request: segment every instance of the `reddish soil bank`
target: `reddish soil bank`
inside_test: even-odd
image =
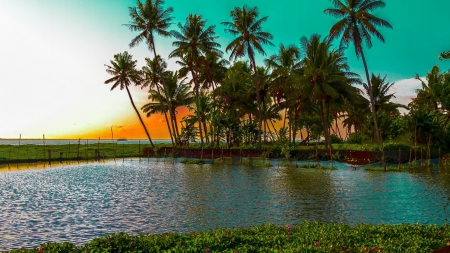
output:
[[[148,148],[144,149],[143,157],[170,157],[172,156],[179,157],[205,159],[213,159],[223,157],[260,157],[264,155],[269,158],[276,159],[285,158],[285,155],[281,153],[281,150],[273,150],[269,152],[268,150],[246,149],[212,149],[208,148],[202,149],[169,147],[163,147],[156,152],[152,149]],[[363,151],[356,151],[349,150],[345,151],[333,151],[333,159],[338,161],[345,162],[357,165],[362,165],[372,163],[380,162],[382,157],[381,152]],[[295,150],[290,153],[291,160],[316,160],[316,150],[310,150],[306,151],[302,150]],[[400,157],[401,162],[403,163],[408,161],[408,155],[406,151],[399,154],[396,150],[395,152],[385,152],[387,162],[397,163]],[[329,152],[324,150],[319,150],[317,156],[318,160],[330,160]]]

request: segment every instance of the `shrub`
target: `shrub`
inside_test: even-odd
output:
[[[150,234],[130,235],[123,233],[108,235],[102,238],[97,238],[82,246],[75,246],[69,243],[50,243],[41,245],[41,248],[12,250],[11,253],[26,252],[107,252],[237,252],[354,252],[431,252],[436,249],[445,247],[450,237],[450,226],[425,225],[413,224],[390,225],[384,224],[377,225],[361,224],[351,226],[344,224],[313,222],[306,222],[296,225],[277,226],[272,224],[265,224],[249,228],[227,229],[221,229],[183,234],[170,233],[160,234]]]

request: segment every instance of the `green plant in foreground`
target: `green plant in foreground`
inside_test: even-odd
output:
[[[131,235],[124,233],[108,235],[102,238],[97,238],[81,246],[76,246],[70,243],[46,243],[35,249],[20,249],[9,251],[13,253],[24,252],[211,252],[324,252],[431,252],[436,249],[445,247],[450,237],[450,226],[446,224],[441,226],[412,224],[391,225],[383,224],[378,225],[360,224],[353,226],[344,224],[313,222],[306,221],[296,225],[277,226],[272,224],[264,224],[250,228],[222,229],[192,232],[187,234],[166,233],[162,234],[149,234]]]

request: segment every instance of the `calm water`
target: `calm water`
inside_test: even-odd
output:
[[[172,164],[154,160],[138,162],[138,160],[128,161],[56,166],[46,169],[0,172],[0,238],[1,250],[23,247],[32,247],[48,241],[69,241],[79,245],[107,233],[123,231],[135,234],[141,232],[156,233],[214,229],[220,227],[246,227],[268,222],[282,225],[299,223],[304,220],[314,220],[352,224],[360,223],[402,223],[441,224],[448,223],[450,218],[450,172],[444,169],[440,171],[435,169],[419,172],[397,173],[370,172],[362,170],[351,170],[343,164],[338,164],[339,170],[321,170],[283,167],[255,168],[245,166]]]

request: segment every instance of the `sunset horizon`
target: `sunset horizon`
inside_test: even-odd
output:
[[[130,49],[128,45],[137,34],[123,25],[131,22],[127,8],[136,6],[136,1],[131,0],[112,3],[103,0],[91,5],[91,1],[80,1],[76,3],[60,3],[54,0],[44,2],[34,1],[27,3],[20,1],[8,2],[0,13],[5,20],[0,26],[4,33],[5,42],[1,50],[4,59],[0,65],[4,72],[2,94],[12,94],[0,100],[0,106],[5,124],[0,129],[0,138],[31,138],[41,138],[43,133],[51,139],[110,138],[112,126],[115,138],[148,139],[132,107],[125,91],[117,89],[110,92],[111,85],[103,84],[109,77],[105,70],[115,54],[127,51],[138,61],[138,67],[143,66],[145,57],[153,58],[145,43]],[[450,48],[447,42],[450,32],[430,24],[450,24],[450,18],[443,13],[439,15],[444,6],[450,6],[447,1],[435,1],[424,4],[417,0],[408,2],[409,11],[398,12],[404,1],[388,2],[383,10],[375,12],[382,18],[388,17],[393,29],[382,29],[386,43],[374,40],[373,47],[365,51],[370,71],[387,77],[387,81],[396,83],[391,90],[396,93],[395,103],[408,104],[415,95],[415,90],[421,87],[419,81],[414,79],[415,73],[424,78],[433,65],[439,65],[443,71],[450,68],[450,61],[439,61],[436,55]],[[299,45],[300,37],[317,33],[325,37],[336,19],[323,13],[323,9],[332,7],[332,2],[325,0],[313,4],[291,3],[272,5],[268,2],[252,0],[244,4],[259,7],[261,16],[269,16],[265,26],[274,36],[274,46],[265,46],[266,55],[256,55],[256,62],[261,65],[264,59],[277,52],[279,43]],[[224,32],[224,27],[221,22],[228,21],[230,11],[236,6],[242,6],[244,2],[236,0],[213,5],[206,0],[197,0],[190,4],[180,1],[166,1],[165,6],[174,8],[174,19],[169,30],[176,30],[179,22],[184,23],[188,13],[197,13],[207,20],[207,25],[214,25],[222,51],[233,39],[231,35]],[[141,115],[153,139],[170,139],[163,115],[153,115],[148,119],[141,110]],[[154,37],[157,51],[167,62],[170,70],[178,70],[175,58],[168,59],[169,53],[175,48],[171,45],[175,38]],[[364,78],[363,63],[357,59],[351,44],[345,52],[352,70]],[[130,90],[138,109],[148,102],[147,91],[133,86]],[[178,120],[192,112],[179,108]],[[425,20],[413,17],[407,13],[416,13],[429,17]],[[82,12],[84,17],[81,21],[77,18]],[[33,43],[29,43],[29,36],[33,36]],[[6,24],[17,24],[13,29]],[[229,54],[225,54],[223,58],[228,59]],[[340,44],[335,40],[334,45]]]

